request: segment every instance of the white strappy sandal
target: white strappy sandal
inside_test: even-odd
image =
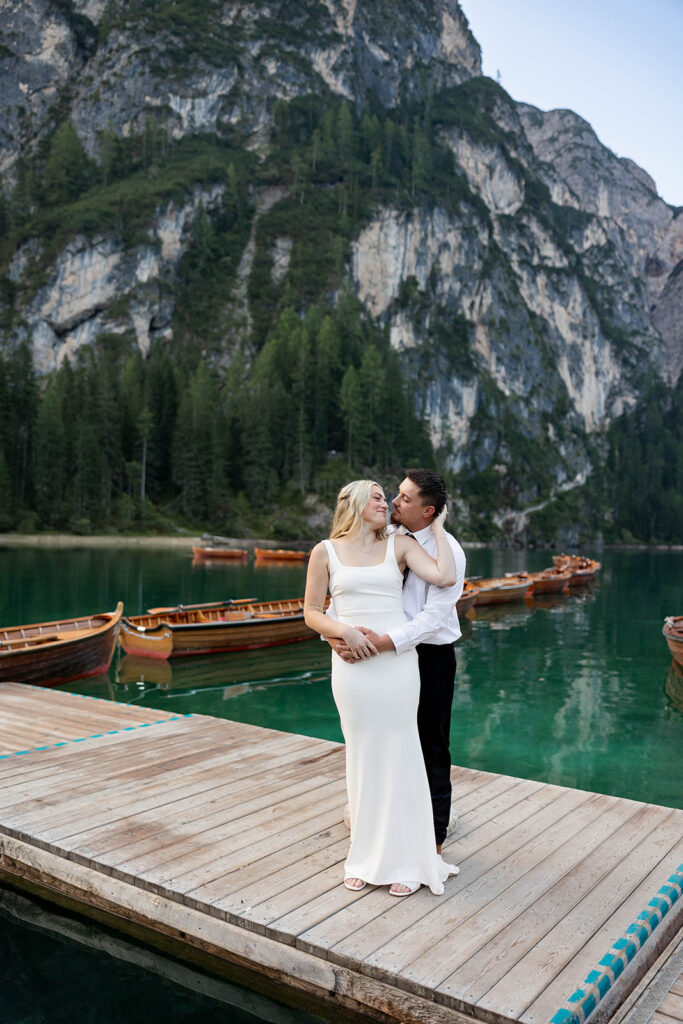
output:
[[[402,897],[408,896],[416,892],[421,886],[420,882],[405,881],[403,882],[397,882],[392,884],[389,890],[390,895],[401,898]],[[408,891],[403,892],[395,890],[399,885]]]
[[[359,892],[366,887],[366,882],[353,876],[345,878],[343,883],[346,888],[350,891],[355,892]],[[355,885],[349,884],[353,881],[360,882],[360,885]]]

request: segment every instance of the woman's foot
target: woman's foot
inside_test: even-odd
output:
[[[389,892],[392,896],[403,897],[413,894],[421,887],[421,883],[417,882],[398,882],[392,884],[389,890]]]
[[[355,892],[360,891],[366,886],[366,882],[359,878],[351,877],[344,879],[344,886],[348,889]]]

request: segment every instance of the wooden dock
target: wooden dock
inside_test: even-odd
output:
[[[683,811],[455,766],[452,770],[458,826],[445,851],[462,869],[439,898],[424,889],[403,901],[390,897],[385,886],[353,894],[340,885],[348,838],[344,823],[344,748],[339,744],[197,715],[180,716],[28,686],[0,685],[0,877],[185,955],[228,965],[279,997],[315,1007],[323,1017],[353,1011],[375,1020],[444,1024],[468,1021],[573,1024],[630,1018],[665,954],[669,959],[683,920]],[[681,1004],[680,980],[672,976],[669,1007]],[[653,1024],[681,1021],[668,1009]]]

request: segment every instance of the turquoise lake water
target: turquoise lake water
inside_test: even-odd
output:
[[[683,551],[604,551],[602,572],[595,583],[562,595],[483,610],[463,623],[463,639],[457,644],[458,666],[452,724],[452,760],[461,765],[679,807],[683,806],[680,752],[683,746],[683,682],[674,671],[661,631],[664,616],[683,609]],[[48,550],[0,549],[0,620],[7,625],[112,609],[120,598],[131,615],[159,605],[216,600],[231,597],[277,598],[301,595],[304,587],[305,567],[206,564],[194,566],[187,552],[116,549]],[[340,741],[341,735],[329,685],[329,652],[325,644],[315,641],[252,652],[159,662],[132,658],[120,652],[108,676],[65,685],[63,689],[179,712],[197,712]],[[525,567],[534,570],[551,562],[548,551],[468,550],[468,574],[489,576]]]
[[[683,672],[674,668],[660,628],[666,615],[683,613],[683,551],[620,551],[599,552],[604,568],[594,584],[542,600],[481,610],[463,623],[463,637],[457,646],[458,666],[452,723],[451,758],[456,764],[683,808]],[[0,548],[0,623],[9,625],[113,609],[120,598],[131,615],[152,606],[245,597],[265,599],[302,595],[306,569],[299,566],[256,568],[254,564],[194,566],[187,552],[116,548],[67,550]],[[68,684],[61,689],[182,713],[195,712],[336,740],[342,739],[329,683],[329,653],[325,643],[314,641],[261,651],[159,662],[117,655],[107,676]],[[2,1024],[53,1024],[67,1017],[53,1016],[41,994],[52,984],[40,967],[12,957],[21,925],[0,923],[5,978],[18,971],[26,979],[25,1006],[15,990],[16,1013]],[[539,569],[551,562],[550,552],[468,549],[468,575],[490,576],[524,568]],[[188,995],[183,1010],[165,1014],[166,1024],[215,1019]],[[133,1020],[108,1000],[91,1019],[106,1024]],[[76,972],[85,953],[72,946],[63,954]],[[54,969],[54,1001],[63,999],[62,970]],[[40,977],[41,998],[29,1012],[31,986]],[[221,1020],[241,1022],[242,1016],[221,1016]]]

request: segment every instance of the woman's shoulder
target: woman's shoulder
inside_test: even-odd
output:
[[[311,550],[308,562],[308,570],[309,574],[317,572],[328,572],[331,564],[327,542],[323,540],[315,545]]]
[[[330,562],[330,550],[335,551],[334,546],[331,541],[327,538],[322,541],[318,541],[316,545],[311,549],[309,561],[324,562]]]

